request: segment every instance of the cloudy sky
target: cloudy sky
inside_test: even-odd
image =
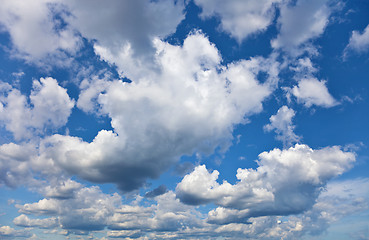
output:
[[[3,0],[0,7],[0,239],[297,239],[369,239],[369,2],[364,0],[111,0],[39,0],[33,1]]]

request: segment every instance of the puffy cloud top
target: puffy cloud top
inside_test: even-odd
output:
[[[209,212],[208,221],[214,223],[246,222],[251,217],[274,215],[287,215],[300,213],[312,207],[321,190],[330,179],[341,174],[352,166],[352,162],[355,161],[355,155],[350,152],[344,152],[338,146],[324,148],[319,150],[314,150],[305,145],[296,144],[296,146],[285,150],[275,149],[269,152],[264,152],[259,155],[258,169],[238,169],[236,177],[239,181],[233,185],[225,181],[221,185],[216,181],[219,173],[216,170],[209,174],[204,165],[196,167],[194,171],[184,177],[182,181],[178,184],[176,189],[177,197],[186,203],[195,205],[212,202],[220,206],[215,210]]]

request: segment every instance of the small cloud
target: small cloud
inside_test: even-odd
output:
[[[316,77],[304,78],[299,80],[298,85],[291,88],[287,87],[283,88],[286,92],[287,100],[292,96],[296,97],[296,98],[299,103],[303,103],[306,107],[310,107],[314,105],[327,108],[336,106],[340,103],[334,99],[332,95],[330,94],[326,85],[326,81],[320,81]]]
[[[348,44],[344,50],[343,55],[344,61],[350,51],[353,51],[360,54],[361,53],[367,52],[369,49],[369,26],[368,24],[361,34],[359,31],[353,31]]]
[[[18,72],[13,72],[12,75],[13,76],[18,79],[19,78],[23,77],[23,76],[26,74],[22,71]]]
[[[289,108],[286,106],[282,106],[278,111],[276,115],[272,115],[270,118],[270,124],[265,125],[264,128],[265,131],[269,132],[274,130],[276,134],[277,134],[276,139],[282,141],[285,147],[286,146],[290,146],[294,143],[298,142],[301,138],[302,137],[295,135],[294,130],[295,126],[292,124],[292,120],[295,115],[295,114],[294,110]]]

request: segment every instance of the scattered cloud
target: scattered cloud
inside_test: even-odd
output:
[[[344,14],[339,10],[350,9],[353,3],[332,0],[248,0],[211,1],[207,0],[161,0],[113,1],[85,0],[80,1],[36,0],[31,4],[16,0],[5,0],[0,7],[0,185],[5,197],[0,203],[4,208],[1,214],[0,239],[74,238],[99,239],[293,239],[318,238],[327,231],[340,228],[347,238],[365,237],[369,197],[369,180],[362,175],[364,168],[339,177],[351,169],[358,158],[359,167],[366,167],[365,132],[342,128],[334,142],[343,146],[318,147],[318,142],[308,142],[313,148],[299,142],[303,137],[309,141],[317,139],[323,126],[317,126],[314,131],[305,130],[301,120],[307,113],[306,109],[315,106],[323,107],[317,116],[344,126],[353,115],[359,128],[365,122],[365,97],[360,98],[360,104],[351,104],[348,112],[344,103],[358,101],[353,96],[365,96],[366,83],[352,78],[349,83],[339,76],[343,71],[350,76],[365,77],[365,72],[355,72],[363,66],[360,62],[344,62],[345,70],[326,48],[331,38],[346,47],[343,53],[344,61],[349,53],[368,54],[368,28],[345,33],[346,29],[357,29],[358,23],[353,14]],[[264,139],[263,130],[276,133],[276,140],[283,141],[284,149],[272,148],[278,143],[270,138]],[[349,113],[340,119],[335,111],[322,112],[341,103],[340,113]],[[271,49],[258,42],[260,35],[270,41]],[[346,142],[347,131],[357,144],[352,146]],[[295,124],[299,126],[299,135],[294,134]],[[248,54],[262,50],[262,56]],[[338,38],[351,35],[350,40]],[[228,174],[237,169],[235,177]]]
[[[345,59],[349,51],[353,51],[357,53],[362,53],[368,51],[369,47],[369,24],[363,31],[361,34],[359,31],[352,31],[352,34],[349,40],[349,42],[344,51],[344,57]]]
[[[274,49],[282,49],[288,52],[292,55],[295,56],[301,55],[304,51],[313,52],[315,51],[309,41],[319,37],[324,31],[329,22],[329,17],[332,11],[327,0],[322,1],[320,0],[309,1],[305,0],[298,0],[294,5],[291,1],[281,6],[280,11],[280,16],[278,19],[278,23],[280,27],[280,30],[277,38],[272,40],[271,44]]]
[[[299,141],[301,137],[297,136],[294,132],[295,127],[292,123],[292,119],[295,115],[295,110],[291,109],[286,106],[283,106],[278,110],[276,115],[272,115],[269,119],[270,123],[264,126],[264,130],[269,132],[274,130],[277,134],[276,139],[282,141],[285,147],[286,146],[290,146],[294,143],[299,142]]]
[[[291,88],[285,87],[284,89],[287,93],[287,98],[289,99],[291,95],[297,98],[297,102],[304,104],[306,107],[310,107],[314,105],[323,107],[327,108],[335,106],[339,104],[332,96],[329,92],[324,80],[319,80],[313,77],[314,78],[308,78],[300,79],[297,86]]]

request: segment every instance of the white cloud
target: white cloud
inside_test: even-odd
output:
[[[148,77],[136,79],[131,83],[119,81],[106,82],[102,81],[83,89],[79,106],[87,110],[91,110],[91,99],[97,99],[101,113],[106,114],[110,117],[114,131],[101,130],[92,142],[88,143],[74,137],[57,135],[44,139],[41,145],[46,146],[42,156],[45,160],[50,159],[69,172],[94,182],[114,182],[123,190],[132,190],[142,185],[147,178],[156,178],[181,156],[194,154],[196,152],[210,154],[217,148],[227,149],[233,136],[232,132],[235,125],[247,122],[246,117],[262,111],[262,102],[272,91],[277,80],[277,66],[273,60],[258,58],[232,63],[226,66],[220,66],[221,58],[215,46],[200,33],[194,33],[185,39],[183,46],[174,46],[156,39],[155,45],[157,49],[156,62],[161,72],[152,71]],[[268,79],[263,85],[256,80],[258,72],[266,72]],[[99,93],[102,88],[105,93]]]
[[[344,51],[344,56],[346,56],[349,50],[352,50],[358,53],[362,53],[368,51],[369,47],[369,24],[363,31],[362,33],[361,33],[357,31],[352,31],[352,34],[350,38],[349,42]]]
[[[297,145],[285,150],[275,149],[269,152],[264,152],[259,155],[258,167],[256,170],[252,169],[238,169],[236,177],[239,181],[233,185],[225,181],[221,184],[216,182],[219,173],[216,171],[209,173],[204,165],[195,168],[193,172],[185,176],[181,182],[177,185],[176,191],[177,195],[183,202],[194,205],[212,202],[220,206],[216,209],[209,212],[208,222],[222,224],[234,222],[246,222],[250,217],[297,214],[309,209],[313,206],[321,190],[330,179],[341,174],[351,168],[352,161],[355,161],[355,155],[350,152],[344,152],[337,146],[314,150],[305,145]]]
[[[8,186],[13,188],[21,184],[29,183],[30,184],[34,184],[33,178],[30,167],[29,162],[28,162],[32,156],[34,156],[37,154],[34,145],[30,144],[25,144],[19,145],[12,143],[0,145],[0,185],[4,184]]]
[[[269,120],[270,120],[270,124],[268,124],[264,126],[264,130],[268,131],[272,131],[274,130],[277,134],[276,139],[282,141],[285,147],[286,146],[290,146],[294,143],[298,142],[299,141],[301,137],[297,136],[294,132],[295,127],[292,123],[292,119],[295,115],[295,114],[294,110],[289,108],[286,106],[282,106],[278,111],[276,115],[272,115]]]
[[[29,231],[25,230],[17,230],[8,226],[1,226],[0,229],[0,237],[7,239],[13,239],[16,237],[21,238],[19,237],[24,238],[31,237],[32,235]]]
[[[150,0],[122,1],[116,1],[103,2],[96,0],[92,1],[68,1],[62,3],[67,4],[73,16],[67,19],[70,25],[76,28],[86,39],[95,40],[94,46],[96,54],[109,63],[117,65],[121,75],[130,78],[136,78],[139,76],[145,76],[144,71],[140,68],[147,68],[151,67],[155,50],[152,44],[152,40],[157,37],[163,38],[175,32],[177,26],[184,18],[184,3],[182,0],[176,1],[170,0],[148,1]]]
[[[69,98],[66,89],[60,87],[55,79],[49,77],[47,78],[40,78],[40,80],[34,80],[30,97],[30,104],[27,103],[27,98],[17,89],[13,88],[9,85],[3,84],[2,90],[3,95],[0,99],[0,123],[4,124],[7,130],[13,133],[15,140],[28,139],[34,137],[34,135],[43,133],[46,129],[53,130],[63,126],[67,123],[71,110],[74,106],[74,101]]]
[[[244,39],[252,34],[258,33],[264,31],[271,25],[275,15],[275,6],[282,1],[280,0],[253,0],[249,1],[239,0],[226,1],[218,0],[195,0],[195,3],[202,8],[201,17],[206,18],[215,16],[220,18],[222,30],[230,34],[240,42]]]
[[[69,26],[61,27],[62,23],[52,17],[58,13],[63,18],[63,8],[54,1],[41,0],[28,2],[13,0],[2,1],[0,8],[0,21],[1,29],[9,33],[13,46],[12,55],[24,59],[28,62],[44,65],[55,64],[63,66],[67,64],[67,54],[74,54],[80,48],[81,40],[77,33]]]
[[[292,67],[291,65],[290,69],[296,73],[295,78],[305,78],[313,76],[313,74],[317,72],[319,70],[313,66],[313,63],[312,63],[310,58],[306,57],[304,58],[300,58],[293,64],[294,66]]]
[[[34,219],[30,219],[30,218],[23,214],[14,219],[13,222],[15,225],[23,227],[30,227],[49,228],[53,228],[57,226],[58,226],[57,219],[55,218]]]
[[[20,213],[31,215],[40,215],[57,216],[62,228],[69,230],[78,230],[82,231],[99,230],[104,229],[108,222],[109,218],[114,214],[115,210],[121,203],[121,197],[116,193],[111,195],[102,193],[98,187],[94,186],[89,188],[86,187],[82,188],[75,192],[75,196],[67,199],[56,198],[50,199],[45,198],[33,203],[29,203],[22,205],[16,205]],[[13,220],[17,223],[21,224],[25,218],[22,215]],[[36,224],[40,221],[35,220],[31,220],[30,223]],[[45,222],[49,220],[41,220]]]
[[[53,182],[48,183],[51,185],[48,185],[42,189],[41,188],[41,192],[43,192],[44,196],[48,198],[67,199],[72,198],[75,196],[75,192],[81,189],[82,185],[79,183],[75,181],[69,179],[67,180],[58,182],[55,184],[51,183]],[[52,186],[52,184],[55,185],[56,186]]]
[[[305,0],[298,0],[294,6],[290,3],[282,5],[280,9],[281,10],[278,22],[280,26],[280,31],[276,39],[272,40],[271,43],[272,47],[276,49],[283,49],[294,55],[300,55],[303,51],[308,49],[305,44],[311,40],[320,36],[324,31],[329,22],[329,17],[332,11],[328,4],[328,0],[315,0],[311,1]]]
[[[296,98],[299,103],[303,103],[306,107],[310,107],[313,105],[329,108],[335,106],[340,103],[336,101],[328,91],[324,80],[320,81],[316,78],[312,77],[310,78],[303,78],[298,81],[298,85],[291,88],[284,87],[287,92],[287,98],[289,98],[291,93]]]
[[[350,180],[330,182],[313,203],[311,208],[303,212],[286,216],[275,216],[249,217],[246,224],[242,223],[228,223],[224,220],[234,221],[247,215],[247,210],[220,208],[210,211],[208,219],[194,207],[186,205],[180,202],[172,191],[168,192],[153,199],[156,203],[141,202],[143,198],[139,196],[129,204],[122,204],[122,199],[116,194],[103,194],[98,187],[82,188],[77,191],[77,195],[68,199],[43,199],[36,203],[21,205],[17,205],[21,213],[42,216],[38,219],[22,214],[14,219],[14,223],[19,226],[41,228],[53,228],[52,232],[57,232],[59,227],[65,229],[66,233],[87,234],[91,231],[107,228],[106,233],[108,237],[115,237],[146,238],[153,239],[165,237],[171,239],[197,239],[204,236],[211,237],[221,237],[233,239],[242,239],[246,237],[252,239],[294,239],[319,235],[330,226],[346,216],[354,217],[359,213],[368,209],[368,179],[356,179]],[[219,221],[212,224],[206,223],[215,211],[218,215],[223,214],[223,224]],[[42,215],[50,215],[53,217],[43,218]],[[79,223],[72,223],[76,218]],[[49,209],[56,209],[54,212]],[[64,225],[59,225],[60,221]]]

